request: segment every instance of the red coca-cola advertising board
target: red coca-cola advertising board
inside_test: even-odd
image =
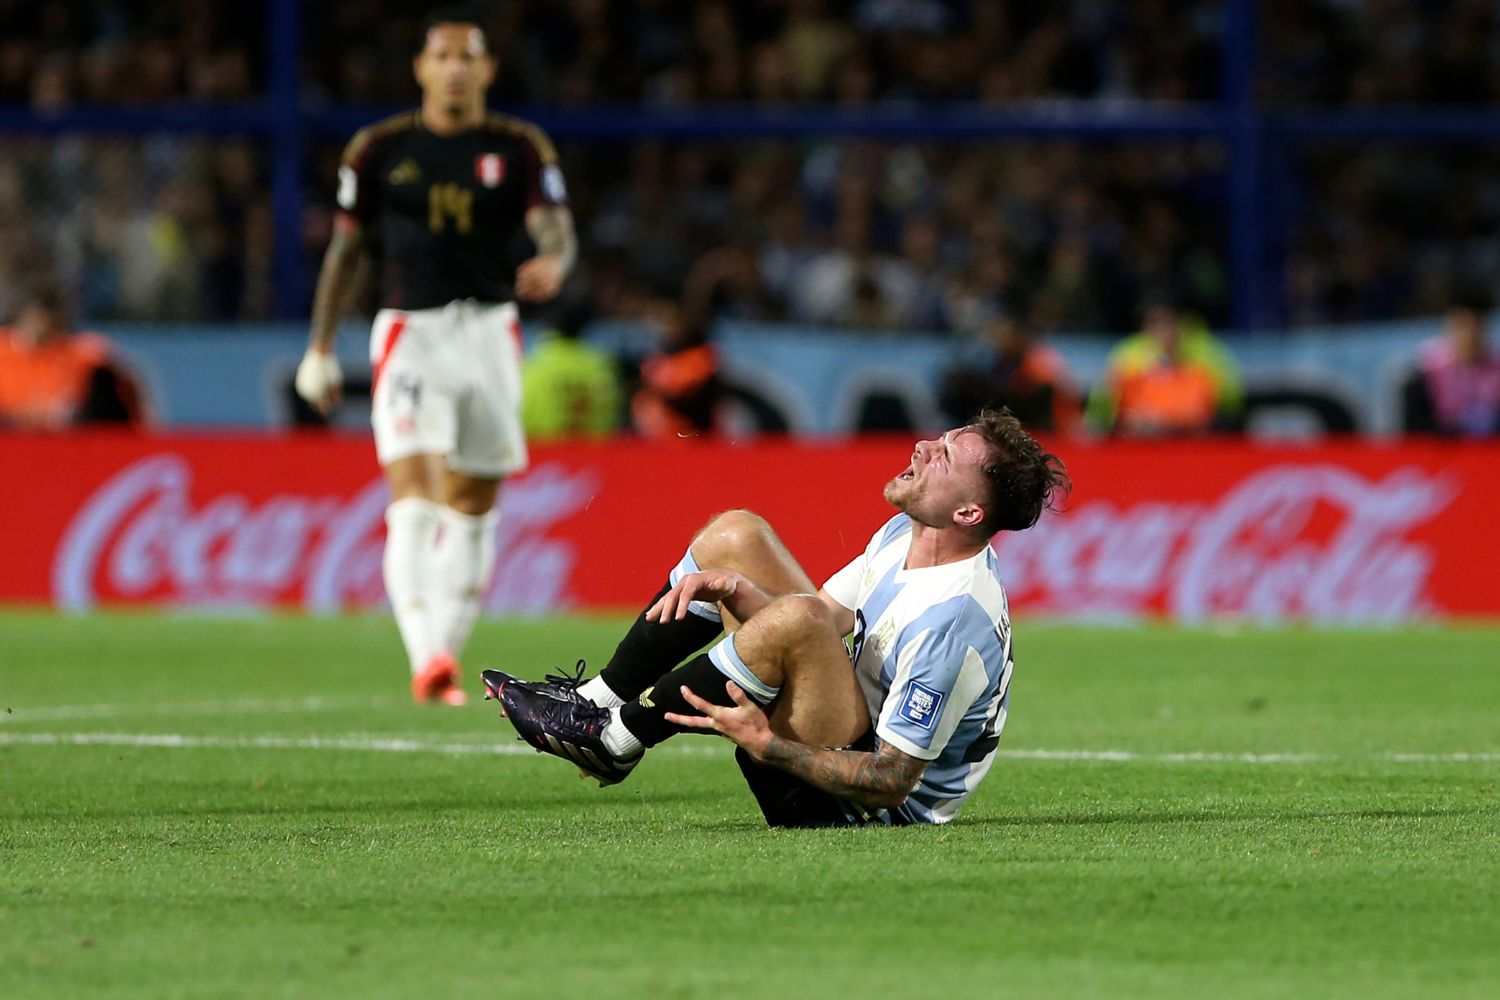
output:
[[[1055,443],[1077,483],[1067,511],[1024,534],[1000,536],[996,543],[1014,608],[1031,613],[1111,618],[1379,621],[1500,614],[1496,513],[1500,505],[1500,446],[1425,442],[1268,448],[1239,442],[1199,441],[1170,443]],[[1,436],[0,601],[49,604],[68,609],[141,604],[198,608],[295,607],[325,613],[382,603],[380,568],[385,492],[367,440],[340,436],[144,436],[92,433],[69,436]],[[743,505],[767,515],[817,581],[856,555],[891,512],[879,496],[883,483],[907,464],[910,441],[881,438],[816,444],[771,440],[746,445],[617,443],[535,449],[531,468],[503,490],[499,565],[487,602],[494,613],[635,608],[657,588],[695,528],[718,510]]]

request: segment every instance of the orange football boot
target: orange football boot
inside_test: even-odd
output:
[[[448,705],[459,706],[466,704],[467,696],[458,684],[459,664],[451,654],[444,652],[433,655],[412,678],[411,687],[413,699],[418,703],[441,702]]]

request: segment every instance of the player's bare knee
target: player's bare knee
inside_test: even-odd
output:
[[[789,641],[820,637],[836,631],[832,616],[825,604],[814,594],[793,594],[779,597],[761,613],[772,612],[774,625],[784,638]]]
[[[450,473],[445,500],[447,506],[460,513],[472,516],[480,516],[489,512],[496,504],[500,484],[498,480],[461,477]]]
[[[691,548],[695,559],[702,567],[732,565],[744,554],[764,545],[772,533],[769,523],[761,516],[745,509],[733,509],[716,514],[693,540]]]
[[[414,498],[436,501],[441,498],[437,495],[436,485],[419,470],[411,467],[399,467],[394,464],[387,468],[387,480],[392,501]]]

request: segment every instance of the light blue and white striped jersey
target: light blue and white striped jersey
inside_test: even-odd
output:
[[[863,554],[829,579],[823,589],[843,606],[856,612],[854,667],[879,739],[906,753],[931,762],[907,802],[892,812],[896,821],[942,823],[951,820],[991,766],[1007,714],[1009,686],[1013,667],[1008,606],[993,548],[987,546],[971,559],[928,568],[904,569],[913,534],[909,516],[900,513],[875,533]]]

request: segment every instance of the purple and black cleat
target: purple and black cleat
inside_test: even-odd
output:
[[[596,778],[601,787],[621,782],[641,760],[640,754],[628,759],[618,758],[604,746],[602,735],[611,718],[611,712],[576,696],[557,698],[538,689],[550,682],[525,682],[497,670],[485,670],[482,674],[487,698],[498,700],[504,713],[522,739],[538,751],[560,757],[579,767],[581,776]]]
[[[584,675],[586,671],[586,661],[579,659],[573,674],[559,673],[548,673],[543,681],[526,681],[498,670],[485,670],[482,674],[485,684],[485,700],[499,700],[498,689],[503,684],[521,685],[529,692],[562,701],[588,702],[578,691],[584,681]]]

